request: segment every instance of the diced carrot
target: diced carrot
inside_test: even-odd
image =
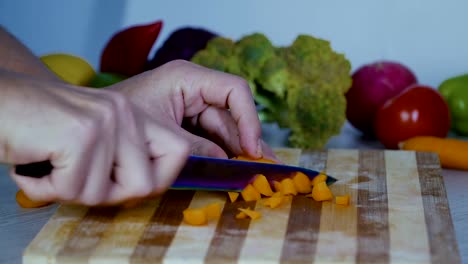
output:
[[[310,193],[312,188],[311,189],[311,184],[310,180],[308,176],[301,172],[297,172],[293,175],[292,179],[294,183],[296,189],[298,193],[307,194],[305,193]]]
[[[280,206],[283,202],[284,201],[284,197],[282,196],[271,196],[273,197],[269,197],[265,200],[264,205],[269,207],[272,208],[276,208]]]
[[[241,211],[242,212],[243,212],[249,217],[254,220],[261,218],[261,213],[257,211],[252,210],[248,208],[247,209],[239,208],[237,209]]]
[[[238,215],[237,213],[235,217],[237,218],[235,219],[245,219],[247,218],[247,214],[246,213],[241,211],[240,213],[239,211]]]
[[[24,208],[37,208],[46,206],[52,203],[53,202],[38,201],[34,201],[27,196],[24,192],[23,190],[19,190],[16,194],[16,200],[19,205]]]
[[[284,195],[279,191],[277,192],[276,192],[270,197],[283,197]]]
[[[311,186],[313,186],[320,182],[325,182],[327,178],[327,175],[321,172],[321,173],[313,178],[311,182]]]
[[[273,181],[273,185],[275,192],[283,193],[282,192],[282,185],[281,183],[277,181]]]
[[[326,183],[327,182],[320,182],[313,186],[311,195],[314,200],[318,201],[322,201],[331,200],[333,197],[333,195],[331,191],[328,187]]]
[[[221,215],[221,204],[217,202],[209,204],[208,205],[202,208],[204,210],[207,220],[218,219]]]
[[[350,195],[348,194],[346,195],[340,196],[336,196],[335,201],[337,205],[349,205],[350,197]]]
[[[257,159],[253,159],[249,157],[242,155],[234,157],[231,159],[246,161],[260,162],[265,163],[276,163],[275,161],[263,158]]]
[[[239,196],[240,193],[238,192],[228,192],[228,197],[229,195],[230,200],[232,203],[236,201]]]
[[[252,184],[248,184],[241,193],[241,195],[245,201],[249,202],[250,201],[257,201],[261,199],[261,195]]]
[[[270,196],[273,195],[273,192],[271,188],[270,184],[265,176],[261,174],[257,174],[252,184],[259,193],[266,196]]]
[[[196,226],[208,224],[207,223],[207,216],[205,210],[202,208],[188,208],[183,211],[183,220],[187,223],[191,225],[198,225]]]
[[[293,195],[297,195],[297,191],[295,187],[295,185],[292,179],[290,178],[286,178],[281,181],[281,189],[283,194],[286,195],[292,194]]]

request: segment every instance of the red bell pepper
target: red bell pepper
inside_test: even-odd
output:
[[[138,25],[126,28],[114,34],[103,50],[100,62],[100,71],[103,72],[118,74],[130,77],[145,71],[145,66],[148,60],[148,56],[159,34],[163,24],[161,20],[148,24]]]

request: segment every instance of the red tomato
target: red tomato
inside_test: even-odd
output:
[[[437,90],[427,86],[417,85],[412,85],[395,97],[387,101],[377,112],[374,127],[377,139],[388,149],[398,149],[398,143],[412,137],[425,135],[429,136],[446,137],[450,128],[450,112],[447,104]]]

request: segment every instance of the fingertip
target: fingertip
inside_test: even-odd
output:
[[[17,185],[19,189],[23,190],[27,197],[34,201],[42,201],[47,202],[56,200],[56,195],[53,187],[48,178],[44,177],[40,179],[31,178],[26,176],[19,175],[15,173],[13,168],[10,172],[10,175]]]

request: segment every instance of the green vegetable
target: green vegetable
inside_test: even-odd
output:
[[[438,89],[441,94],[447,102],[451,113],[451,126],[453,131],[459,135],[468,136],[468,74],[464,74],[450,78],[441,83]]]
[[[260,105],[259,116],[262,122],[277,122],[280,127],[287,127],[291,129],[291,134],[289,140],[292,146],[308,149],[315,148],[322,148],[328,141],[330,137],[339,133],[345,121],[346,101],[344,95],[351,85],[351,65],[344,55],[336,52],[332,49],[328,41],[305,35],[299,35],[291,45],[286,47],[274,46],[264,34],[256,33],[244,37],[236,41],[222,37],[217,37],[210,40],[205,48],[194,55],[191,61],[207,67],[241,76],[248,81],[255,99],[256,103]]]
[[[109,86],[124,80],[128,77],[118,74],[112,73],[98,72],[91,81],[87,85],[88,87],[95,88],[100,88]]]

